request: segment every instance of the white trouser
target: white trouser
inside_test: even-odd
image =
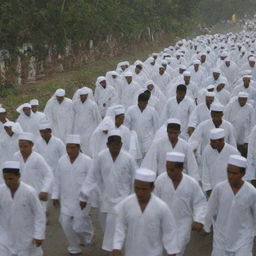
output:
[[[36,245],[32,245],[32,247],[28,249],[21,250],[16,253],[11,252],[8,248],[3,245],[0,244],[0,256],[43,256],[43,252],[41,246],[39,247],[34,246]]]
[[[251,243],[248,243],[240,248],[235,252],[230,252],[226,251],[223,249],[221,249],[213,247],[212,256],[252,256],[253,241],[249,242]]]
[[[108,251],[112,251],[113,249],[113,240],[114,236],[115,228],[116,215],[114,214],[109,213],[107,214],[105,230],[103,240],[102,249]]]
[[[93,229],[91,220],[90,216],[86,216],[79,218],[62,214],[60,216],[60,222],[66,237],[69,243],[68,251],[71,253],[77,253],[81,252],[80,245],[81,243],[85,244],[89,244],[91,241],[93,234]]]

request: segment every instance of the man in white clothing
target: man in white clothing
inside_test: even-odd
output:
[[[47,119],[46,115],[42,112],[38,111],[39,109],[39,101],[36,99],[32,99],[31,101],[30,99],[31,110],[35,119],[38,121],[36,122],[40,122],[40,120],[44,120]]]
[[[79,98],[73,101],[74,119],[73,130],[74,134],[79,134],[81,139],[81,149],[85,154],[89,154],[89,144],[90,138],[93,132],[101,121],[101,116],[97,105],[95,102],[88,98],[89,93],[89,89],[85,87],[84,87],[80,89],[79,88],[78,93]]]
[[[155,172],[143,168],[137,170],[135,175],[134,188],[135,193],[129,196],[116,206],[116,213],[117,217],[116,222],[113,246],[113,256],[123,256],[122,249],[124,246],[124,256],[161,256],[164,246],[168,256],[176,256],[179,251],[176,224],[173,216],[166,203],[157,197],[152,193],[154,189],[154,183],[156,176]]]
[[[180,246],[180,253],[177,255],[181,256],[184,254],[186,246],[190,239],[191,232],[191,228],[199,233],[202,230],[206,213],[207,204],[206,199],[197,181],[184,173],[184,164],[185,156],[183,153],[175,152],[168,152],[166,155],[166,172],[161,174],[156,180],[154,193],[164,201],[169,207],[174,217],[176,222],[178,238]]]
[[[256,207],[256,189],[249,183],[242,180],[247,166],[247,162],[245,158],[237,155],[231,155],[228,162],[227,171],[228,180],[223,181],[216,185],[211,194],[208,204],[208,208],[204,228],[206,232],[209,232],[212,224],[213,224],[213,247],[212,256],[252,256],[252,250],[255,233]]]
[[[184,153],[185,157],[184,163],[187,173],[198,181],[200,180],[198,171],[198,167],[193,151],[190,145],[186,141],[179,137],[181,130],[181,122],[177,119],[169,119],[167,122],[167,126],[163,137],[154,141],[151,146],[144,159],[141,166],[155,171],[158,175],[166,171],[166,153],[172,151]]]
[[[120,131],[114,129],[108,133],[107,149],[101,151],[93,160],[93,166],[86,179],[81,190],[81,197],[80,201],[83,208],[89,200],[94,206],[99,207],[100,218],[100,222],[104,235],[102,248],[106,251],[112,251],[112,245],[113,241],[115,217],[114,212],[114,208],[119,202],[132,193],[132,187],[136,165],[134,160],[130,154],[122,149],[122,140]],[[99,195],[98,202],[94,202],[97,192]]]
[[[50,98],[46,104],[44,111],[44,112],[52,125],[53,136],[54,135],[64,141],[67,135],[71,133],[73,125],[73,118],[74,116],[72,100],[66,97],[65,96],[65,90],[63,89],[57,89],[54,95]]]
[[[155,109],[149,106],[148,105],[149,97],[147,94],[143,93],[138,96],[138,104],[132,106],[128,108],[125,121],[125,125],[131,130],[135,130],[137,133],[139,142],[141,149],[142,155],[144,156],[148,150],[153,140],[153,137],[155,133],[159,127],[159,121],[157,113]]]
[[[226,143],[224,138],[225,134],[224,129],[220,128],[215,128],[210,131],[210,142],[205,148],[202,155],[202,166],[201,170],[202,178],[202,187],[205,192],[209,197],[212,190],[216,184],[227,179],[226,171],[225,170],[228,162],[229,156],[234,154],[241,155],[236,148]]]
[[[237,147],[241,154],[245,157],[247,156],[247,138],[250,134],[251,131],[255,124],[255,111],[252,105],[247,102],[248,98],[248,93],[244,92],[239,92],[238,97],[231,101],[225,108],[224,114],[224,118],[228,121],[234,126],[237,145]]]
[[[34,146],[34,151],[37,152],[44,157],[44,158],[52,170],[52,171],[54,175],[55,171],[59,159],[65,152],[65,146],[63,142],[58,138],[52,135],[52,127],[50,123],[46,120],[47,121],[41,121],[39,124],[39,129],[41,137],[36,142]]]
[[[41,246],[45,236],[46,218],[42,207],[40,203],[35,190],[30,186],[20,181],[20,166],[19,162],[13,161],[8,161],[3,164],[3,177],[5,182],[6,183],[0,186],[0,207],[1,211],[0,218],[0,256],[42,256],[43,252]]]
[[[37,192],[45,211],[47,205],[48,195],[51,190],[53,179],[53,174],[51,169],[44,158],[38,153],[33,151],[33,134],[29,133],[21,133],[18,138],[19,140],[19,151],[14,154],[14,160],[19,161],[20,163],[21,180],[34,188]]]
[[[0,108],[0,135],[4,130],[4,123],[8,121],[7,117],[7,113],[5,108],[1,107]]]
[[[90,205],[88,204],[86,208],[80,209],[79,199],[80,195],[80,190],[84,181],[86,178],[88,173],[92,166],[92,162],[91,158],[80,152],[80,135],[68,135],[66,141],[66,154],[59,159],[56,170],[52,196],[53,202],[55,206],[60,206],[60,221],[61,225],[69,243],[68,250],[71,255],[81,254],[80,244],[84,245],[91,243],[93,232],[93,230],[90,216],[88,215],[90,210]]]

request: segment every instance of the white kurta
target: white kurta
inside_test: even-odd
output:
[[[245,245],[253,241],[255,234],[256,205],[256,190],[252,185],[247,182],[245,182],[238,192],[234,194],[227,180],[216,185],[211,194],[208,204],[208,208],[205,223],[205,230],[209,232],[210,230],[210,226],[213,224],[214,237],[213,246],[217,248],[222,249],[228,252],[235,252]]]
[[[211,118],[210,111],[206,104],[207,103],[202,103],[196,106],[196,107],[191,114],[189,119],[188,126],[188,127],[192,127],[196,128],[200,123],[206,120]]]
[[[131,130],[135,130],[138,136],[138,139],[141,147],[141,151],[143,154],[147,152],[153,140],[154,135],[158,128],[159,128],[159,123],[157,111],[148,105],[142,112],[137,105],[132,105],[134,106],[129,107],[125,118],[125,123],[127,127]]]
[[[228,104],[231,96],[230,92],[224,88],[220,91],[215,90],[217,91],[215,91],[215,96],[218,101],[223,105],[224,105],[224,106]]]
[[[73,102],[74,116],[73,134],[79,134],[81,139],[81,148],[84,153],[89,153],[89,143],[90,137],[100,122],[101,120],[101,116],[98,107],[96,103],[89,99],[87,99],[84,103],[79,99],[78,99]]]
[[[22,181],[30,185],[36,190],[38,194],[41,192],[45,192],[49,193],[50,192],[53,180],[53,176],[52,171],[48,164],[47,165],[46,161],[40,154],[36,152],[32,152],[28,158],[25,163],[20,151],[19,151],[14,154],[14,159],[12,160],[18,161],[20,162],[20,166],[21,180]]]
[[[213,119],[211,119],[203,121],[201,124],[199,124],[191,136],[188,141],[191,145],[193,149],[197,149],[197,155],[198,153],[200,157],[201,156],[203,151],[206,146],[210,141],[210,130],[216,128],[212,120]],[[235,147],[236,147],[236,142],[234,134],[234,129],[233,125],[229,122],[223,119],[221,125],[217,128],[221,128],[224,129],[225,135],[225,141]]]
[[[152,194],[150,199],[143,213],[142,212],[135,194],[132,194],[121,202],[116,208],[117,217],[113,248],[121,250],[124,245],[124,256],[161,256],[163,251],[163,247],[165,248],[168,254],[175,254],[179,252],[176,224],[173,216],[167,205],[159,198]]]
[[[184,169],[187,170],[188,174],[193,177],[197,180],[200,180],[198,169],[198,167],[194,154],[190,145],[184,140],[180,138],[179,138],[177,143],[174,148],[166,135],[165,137],[155,141],[151,146],[143,161],[141,166],[144,167],[148,168],[151,170],[155,171],[158,175],[162,173],[166,172],[166,153],[169,152],[177,152],[184,153],[185,155],[184,165]]]
[[[169,207],[173,215],[176,222],[178,239],[180,244],[180,251],[184,251],[185,247],[190,240],[191,230],[191,226],[193,221],[198,222],[204,224],[204,220],[206,213],[207,208],[207,204],[206,199],[199,185],[196,180],[185,174],[184,173],[180,183],[176,189],[174,188],[172,180],[168,176],[166,172],[158,177],[155,183],[155,188],[154,193],[164,201]]]
[[[256,102],[256,88],[251,85],[251,82],[248,88],[244,87],[244,85],[243,84],[236,86],[233,90],[231,94],[231,97],[238,96],[239,92],[244,92],[248,93],[249,97],[248,95],[248,102],[252,104],[255,108]]]
[[[99,202],[92,202],[93,205],[96,205],[100,203],[100,211],[107,213],[113,213],[114,206],[122,200],[132,192],[133,180],[135,172],[136,165],[134,160],[129,153],[121,149],[121,150],[116,160],[114,162],[111,155],[109,149],[105,149],[98,154],[93,160],[93,167],[89,173],[85,181],[81,190],[83,195],[85,195],[90,201],[95,199],[93,193],[95,193],[96,189],[99,191]]]
[[[0,207],[1,211],[0,218],[0,246],[7,247],[7,251],[12,255],[33,255],[35,254],[30,254],[32,250],[39,252],[40,256],[41,247],[36,248],[32,242],[33,238],[41,240],[45,239],[45,233],[46,219],[45,214],[37,196],[36,191],[30,186],[22,182],[21,182],[13,198],[9,188],[4,184],[0,186]],[[0,255],[3,255],[4,251],[0,251]],[[4,254],[9,256],[9,254]]]
[[[136,104],[137,100],[137,93],[141,87],[136,83],[138,82],[132,81],[129,85],[125,78],[123,78],[121,93],[121,97],[120,102],[125,108],[126,109],[132,105]]]
[[[195,104],[192,99],[186,96],[185,97],[179,104],[177,101],[176,96],[174,96],[169,99],[163,110],[161,119],[161,123],[163,123],[170,118],[176,118],[180,120],[181,122],[181,127],[182,137],[186,138],[187,136],[187,131],[189,119],[191,114],[195,108]]]
[[[52,170],[53,173],[55,173],[55,171],[58,161],[61,156],[65,154],[66,150],[64,143],[58,138],[52,135],[52,136],[47,144],[43,138],[40,138],[35,144],[33,149],[37,152],[42,156],[43,156],[46,161]]]
[[[53,189],[52,198],[55,199],[59,199],[61,204],[61,213],[69,216],[76,217],[80,218],[84,216],[85,212],[80,209],[79,201],[80,191],[83,184],[89,172],[92,167],[92,161],[89,157],[82,153],[81,152],[72,164],[68,155],[66,154],[61,157],[58,162],[55,174]]]
[[[72,129],[73,125],[73,119],[74,115],[73,108],[72,100],[65,97],[62,103],[60,105],[55,96],[53,96],[46,104],[44,112],[51,123],[53,127],[52,132],[53,130],[53,135],[54,135],[59,138],[64,142],[67,136],[67,135],[71,134]]]
[[[22,111],[16,121],[17,122],[19,123],[22,128],[23,132],[28,132],[32,133],[35,137],[39,137],[40,136],[38,128],[38,122],[36,118],[35,118],[33,113],[32,112],[30,116],[25,115]]]
[[[248,164],[245,177],[246,180],[255,180],[256,178],[256,125],[252,130],[247,140],[248,144],[248,153],[247,158]]]
[[[230,102],[225,108],[224,115],[225,120],[229,121],[234,127],[235,131],[235,135],[237,144],[240,145],[246,143],[247,138],[249,135],[255,123],[255,111],[253,107],[248,103],[241,107],[238,101],[238,99],[234,99],[236,100]]]
[[[234,154],[236,155],[240,155],[240,154],[236,148],[226,143],[225,143],[224,147],[221,152],[219,152],[211,147],[209,143],[206,147],[203,152],[202,159],[202,167],[201,171],[202,177],[202,186],[204,191],[212,190],[215,186],[218,183],[227,179],[227,168],[229,157],[229,156]]]

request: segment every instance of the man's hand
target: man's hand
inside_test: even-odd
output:
[[[58,199],[54,199],[52,200],[53,202],[53,206],[57,208],[60,206],[60,201]]]
[[[82,211],[87,205],[87,202],[84,202],[80,201],[80,207]]]
[[[203,224],[198,222],[193,222],[192,225],[192,230],[194,231],[201,232],[203,228]]]
[[[37,247],[41,246],[43,242],[43,240],[35,239],[34,237],[33,242],[33,244],[37,245],[35,246]]]
[[[48,193],[46,192],[40,192],[39,195],[39,199],[42,201],[47,201],[48,199]]]
[[[113,250],[112,253],[113,256],[122,256],[122,251],[120,250]]]

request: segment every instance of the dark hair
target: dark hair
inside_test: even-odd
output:
[[[246,168],[242,167],[240,167],[240,171],[241,173],[245,173],[246,172]]]
[[[186,85],[182,84],[179,84],[176,89],[176,91],[182,91],[186,92],[187,90],[187,89]]]
[[[175,162],[175,167],[178,168],[183,168],[184,164],[183,162]]]
[[[122,142],[122,141],[121,137],[117,135],[112,135],[114,136],[109,136],[107,142],[108,143],[110,143],[114,141],[118,141]]]
[[[151,96],[151,91],[149,90],[145,90],[145,92],[144,93],[150,96]]]
[[[135,66],[137,67],[135,68],[139,68],[141,71],[143,68],[141,64],[139,64]]]
[[[168,129],[172,129],[179,130],[180,132],[181,126],[178,124],[174,123],[171,123],[167,124],[167,131]]]
[[[144,102],[148,101],[150,97],[149,96],[149,95],[145,93],[141,93],[138,97],[138,101],[140,101]]]

